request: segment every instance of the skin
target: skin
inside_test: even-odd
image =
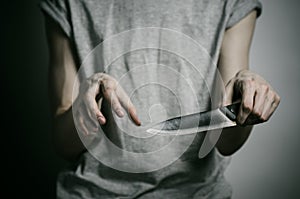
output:
[[[78,135],[77,130],[85,135],[89,135],[87,125],[95,126],[94,132],[99,127],[98,122],[102,125],[106,124],[106,119],[100,110],[103,98],[112,104],[113,109],[119,117],[123,117],[126,110],[134,123],[139,126],[141,123],[138,118],[135,108],[127,95],[114,78],[106,74],[101,73],[97,73],[93,75],[84,82],[81,83],[79,87],[74,88],[75,93],[77,90],[77,96],[73,105],[72,103],[73,91],[73,86],[78,80],[76,75],[77,69],[72,51],[72,46],[69,40],[58,25],[50,18],[46,17],[46,31],[49,50],[49,93],[51,104],[51,110],[53,117],[53,142],[57,153],[65,159],[71,161],[76,160],[80,154],[86,150],[81,141]],[[95,99],[99,94],[100,98],[98,102]],[[76,131],[75,123],[79,124],[77,129]],[[73,120],[73,114],[77,116]],[[90,118],[90,120],[84,119],[82,118]]]
[[[224,129],[217,144],[217,148],[222,155],[231,155],[237,151],[246,141],[249,136],[254,124],[262,123],[268,121],[280,102],[280,97],[274,90],[269,83],[257,74],[249,70],[249,53],[252,39],[255,27],[256,17],[256,11],[253,11],[238,23],[226,31],[223,40],[220,55],[218,67],[225,85],[226,85],[225,90],[224,105],[228,105],[237,99],[241,99],[241,106],[238,114],[237,121],[240,126]]]
[[[119,117],[123,117],[127,113],[136,125],[141,125],[134,106],[127,95],[115,79],[107,74],[99,73],[93,75],[74,89],[77,93],[74,103],[72,103],[73,85],[77,81],[76,76],[77,69],[74,59],[71,42],[56,23],[46,16],[46,29],[50,55],[49,70],[49,93],[51,100],[51,107],[53,118],[53,142],[58,153],[64,158],[71,161],[76,159],[85,149],[76,131],[75,124],[79,124],[79,131],[85,135],[90,135],[86,126],[93,126],[96,132],[99,125],[103,125],[107,122],[105,116],[101,111],[101,104],[102,100],[107,100],[111,104],[113,109]],[[244,143],[247,139],[252,129],[252,124],[264,122],[268,120],[278,105],[280,100],[278,95],[264,79],[258,75],[248,70],[249,66],[249,51],[255,24],[256,16],[255,10],[237,24],[225,32],[218,66],[224,82],[226,85],[226,94],[224,98],[224,104],[230,104],[235,97],[241,98],[242,104],[238,116],[238,123],[245,126],[240,126],[232,128],[224,129],[216,147],[224,155],[230,155],[237,151]],[[77,116],[73,120],[73,114]],[[82,119],[84,118],[90,118],[90,120]]]
[[[76,119],[78,119],[79,125],[78,124],[79,131],[84,133],[85,135],[89,135],[88,128],[87,126],[91,125],[95,127],[94,131],[98,131],[98,123],[102,125],[106,124],[106,119],[100,109],[103,98],[108,101],[115,113],[120,117],[124,117],[124,110],[126,110],[129,115],[134,123],[140,127],[141,123],[137,115],[136,110],[134,106],[125,92],[115,79],[109,75],[102,73],[96,73],[89,78],[80,85],[79,93],[73,107],[73,111],[75,111]],[[99,102],[96,101],[97,96],[100,96]],[[87,120],[84,118],[90,118],[90,120]],[[87,121],[91,124],[85,124]]]

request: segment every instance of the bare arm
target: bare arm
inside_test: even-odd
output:
[[[49,93],[51,104],[51,111],[53,118],[53,140],[55,148],[62,157],[69,160],[75,159],[84,149],[84,147],[76,131],[72,115],[72,92],[74,83],[76,79],[76,67],[71,47],[70,41],[57,24],[46,16],[46,26],[47,38],[49,49]]]
[[[223,39],[223,43],[221,49],[220,57],[218,66],[225,85],[226,85],[226,95],[224,99],[224,104],[229,104],[236,99],[241,99],[241,105],[238,116],[237,121],[240,125],[247,125],[245,126],[240,126],[224,129],[220,138],[217,144],[217,149],[224,155],[230,155],[236,152],[245,142],[249,136],[252,129],[252,124],[264,122],[268,120],[278,105],[280,100],[278,95],[264,79],[258,75],[250,71],[249,70],[249,55],[250,47],[255,26],[256,16],[256,11],[253,11],[236,25],[226,31]]]
[[[124,116],[124,109],[128,114],[136,125],[141,125],[136,113],[136,109],[125,92],[113,77],[107,74],[101,73],[96,73],[78,84],[77,73],[77,68],[75,63],[71,44],[68,38],[56,23],[46,16],[46,30],[50,56],[49,71],[49,92],[51,104],[51,110],[53,117],[53,135],[54,145],[58,153],[64,158],[68,160],[74,160],[86,149],[81,141],[78,133],[84,136],[88,136],[92,132],[98,132],[99,124],[104,125],[107,120],[101,111],[101,102],[103,99],[108,101],[112,108],[120,118]],[[73,90],[74,84],[79,86]],[[73,96],[73,91],[76,91],[77,95]],[[98,93],[101,98],[96,100]],[[72,100],[74,96],[74,103]]]

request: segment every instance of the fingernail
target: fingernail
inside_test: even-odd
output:
[[[138,126],[141,126],[141,121],[138,120],[137,123]]]
[[[99,122],[101,125],[105,124],[105,118],[102,116],[100,116],[97,118]]]
[[[119,110],[117,110],[117,114],[119,117],[123,117],[124,115],[123,111]]]

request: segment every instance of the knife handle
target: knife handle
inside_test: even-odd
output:
[[[241,103],[239,102],[235,103],[234,103],[230,105],[223,107],[220,108],[220,109],[230,120],[235,121],[236,121],[237,116],[239,109]]]

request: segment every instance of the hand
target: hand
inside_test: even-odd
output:
[[[106,124],[106,119],[100,110],[97,103],[96,98],[101,104],[103,97],[111,104],[112,108],[116,114],[120,117],[124,117],[124,110],[126,110],[132,119],[135,124],[139,126],[141,123],[137,117],[136,110],[130,99],[125,92],[120,86],[115,79],[107,74],[101,73],[96,73],[86,80],[81,83],[79,90],[79,94],[74,104],[73,110],[75,111],[75,122],[77,122],[77,126],[78,130],[82,132],[86,135],[88,135],[91,128],[86,127],[92,127],[93,131],[97,131],[98,123],[102,125]]]
[[[237,118],[237,123],[240,125],[251,125],[261,123],[267,121],[271,116],[278,106],[280,102],[280,97],[271,87],[268,82],[258,75],[248,70],[242,70],[237,73],[235,77],[230,80],[226,86],[225,91],[225,98],[224,100],[226,105],[232,103],[232,101],[241,98],[241,104],[239,112]]]

